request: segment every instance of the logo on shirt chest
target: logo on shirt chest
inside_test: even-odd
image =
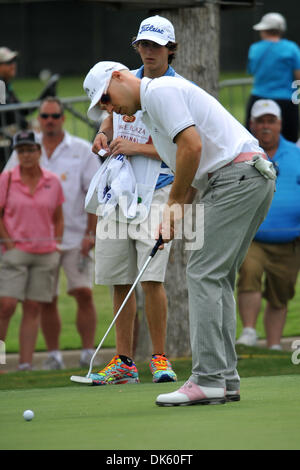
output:
[[[135,116],[130,116],[124,115],[122,119],[123,119],[124,122],[133,122],[137,119],[136,118]]]

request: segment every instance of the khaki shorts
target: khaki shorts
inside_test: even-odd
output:
[[[264,280],[263,297],[275,308],[281,308],[285,307],[290,299],[292,299],[295,293],[295,286],[300,266],[300,240],[283,244],[269,244],[256,242],[252,242],[245,259],[240,269],[238,284],[238,293],[245,292],[262,291],[262,280],[264,274]]]
[[[105,285],[122,285],[133,284],[137,276],[150,254],[155,244],[155,231],[158,225],[157,216],[159,217],[158,208],[167,202],[171,186],[171,184],[155,191],[152,203],[148,217],[145,221],[137,225],[116,222],[116,233],[122,235],[118,237],[102,239],[96,236],[95,259],[95,280],[96,284]],[[158,251],[149,264],[145,272],[141,278],[141,282],[148,281],[163,282],[164,280],[171,247],[171,243],[164,244],[164,249]],[[97,229],[97,233],[103,233],[101,226],[106,223],[103,219],[99,219]]]
[[[28,253],[17,249],[12,249],[6,251],[3,255],[1,262],[0,275],[0,297],[11,297],[22,301],[26,299],[42,302],[51,302],[53,297],[55,278],[55,274],[59,259],[59,255],[56,251],[51,253],[41,254]]]
[[[67,289],[68,293],[73,290],[79,288],[83,288],[83,287],[92,289],[93,285],[94,271],[94,262],[93,251],[90,252],[88,257],[82,258],[81,251],[81,247],[75,247],[77,248],[62,251],[60,254],[58,266],[55,277],[55,283],[54,292],[57,297],[59,294],[59,276],[60,268],[63,267],[67,280]]]

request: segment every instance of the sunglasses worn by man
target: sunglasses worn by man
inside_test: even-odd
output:
[[[101,96],[100,103],[103,105],[109,104],[111,101],[110,95],[107,93],[105,93]]]
[[[43,119],[48,119],[50,117],[54,119],[58,119],[61,118],[62,114],[63,113],[41,113],[40,116]]]

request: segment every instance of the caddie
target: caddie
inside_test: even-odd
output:
[[[105,150],[114,155],[123,154],[130,161],[136,182],[138,198],[137,213],[129,222],[118,214],[115,221],[116,232],[123,234],[117,238],[113,229],[111,237],[107,236],[107,217],[98,211],[99,218],[97,228],[95,256],[97,285],[113,285],[114,314],[118,311],[129,291],[137,275],[151,251],[154,241],[156,224],[154,220],[159,218],[168,199],[174,176],[169,167],[162,161],[153,144],[149,131],[141,118],[143,114],[139,111],[131,116],[112,113],[101,123],[99,131],[94,141],[93,149],[95,153]],[[145,310],[152,346],[152,354],[149,365],[153,376],[153,383],[176,381],[176,375],[166,354],[165,348],[167,324],[167,296],[163,285],[171,244],[159,257],[155,258],[141,279],[141,285],[145,299]],[[173,25],[170,21],[163,17],[156,15],[145,19],[141,22],[137,36],[133,38],[132,45],[141,58],[143,65],[138,69],[130,72],[135,76],[141,78],[145,77],[156,78],[164,75],[171,77],[179,76],[171,66],[177,47]],[[136,341],[134,329],[137,309],[135,294],[132,294],[116,324],[116,354],[107,366],[92,375],[94,385],[103,385],[138,381],[138,371],[133,360]],[[102,67],[96,65],[83,84],[91,97],[97,87],[102,75]],[[111,207],[115,200],[112,183],[102,192]],[[95,106],[88,115],[96,121],[100,120],[101,110]],[[110,378],[113,370],[115,379]]]

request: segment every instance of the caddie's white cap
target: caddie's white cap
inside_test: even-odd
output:
[[[254,25],[252,29],[259,31],[269,30],[273,29],[274,30],[285,31],[286,29],[286,21],[284,17],[281,14],[277,13],[268,13],[263,16],[260,22]]]
[[[6,47],[0,47],[0,64],[8,62],[16,58],[18,54],[18,52],[17,51],[13,51]]]
[[[147,18],[141,22],[139,29],[138,34],[135,40],[132,44],[136,43],[137,41],[144,40],[149,40],[154,42],[164,47],[168,42],[175,42],[175,35],[174,28],[171,22],[167,19],[158,15],[156,15],[151,17]]]
[[[89,118],[95,121],[100,121],[102,112],[100,108],[96,106],[100,99],[102,95],[106,92],[110,82],[113,71],[128,70],[126,66],[122,64],[117,62],[107,61],[99,62],[92,67],[86,76],[83,85],[84,90],[91,101],[87,114]]]
[[[281,110],[279,106],[275,101],[271,100],[266,100],[260,99],[262,100],[257,100],[253,105],[251,109],[251,118],[255,119],[261,116],[268,114],[270,114],[275,116],[279,119],[281,119]]]

